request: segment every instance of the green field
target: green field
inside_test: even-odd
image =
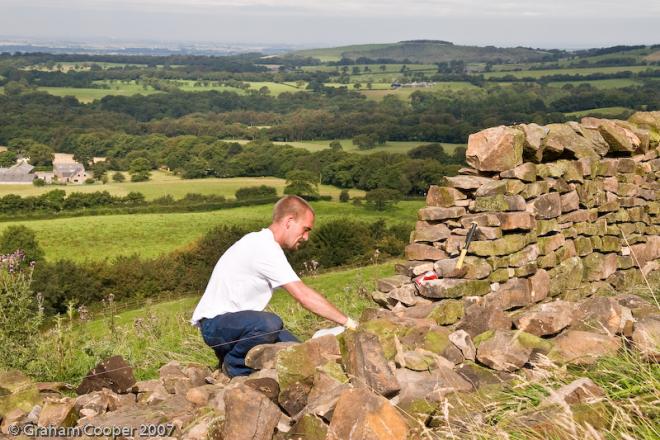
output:
[[[443,95],[460,91],[475,91],[481,89],[479,87],[467,82],[457,82],[439,82],[430,87],[405,87],[394,89],[389,87],[385,90],[369,90],[363,85],[361,92],[363,94],[369,99],[381,101],[386,95],[393,95],[407,101],[414,92],[432,93],[438,95]]]
[[[342,58],[342,53],[358,50],[365,50],[384,49],[393,45],[386,43],[384,44],[367,44],[347,46],[328,48],[313,49],[298,51],[294,54],[303,57],[311,57],[319,59],[321,62],[338,61]]]
[[[38,90],[43,91],[56,96],[73,96],[82,103],[89,103],[95,100],[100,99],[106,96],[130,96],[138,94],[147,95],[159,92],[149,86],[145,86],[132,82],[119,82],[109,83],[111,88],[107,89],[101,88],[83,88],[61,87],[39,87]]]
[[[34,230],[48,260],[71,259],[76,261],[97,260],[135,254],[145,257],[152,257],[173,251],[188,245],[214,227],[223,224],[259,224],[267,226],[271,215],[272,205],[260,205],[205,212],[161,214],[149,214],[88,216],[69,218],[0,223],[0,234],[8,225],[19,224],[24,225]],[[411,230],[414,226],[417,210],[424,206],[424,200],[403,201],[388,211],[382,212],[372,210],[349,203],[329,202],[316,202],[312,203],[316,211],[319,224],[334,219],[344,219],[349,218],[370,221],[383,218],[390,223],[404,222],[410,224]]]
[[[567,113],[564,115],[571,117],[582,117],[590,115],[595,114],[608,117],[615,117],[625,112],[633,112],[634,110],[623,107],[605,107],[601,108],[598,108]]]
[[[570,84],[576,87],[583,84],[588,84],[597,89],[613,89],[640,85],[642,82],[639,80],[624,78],[618,78],[616,79],[590,80],[582,81],[567,81],[549,82],[548,85],[554,87],[562,87],[565,85]]]
[[[363,154],[370,154],[379,152],[398,153],[404,154],[416,147],[430,143],[432,142],[406,141],[388,141],[383,145],[364,150],[355,145],[351,139],[338,139],[344,151],[352,153]],[[331,140],[311,140],[313,141],[275,142],[272,143],[279,145],[290,145],[294,147],[307,149],[308,151],[315,152],[330,148],[329,147]],[[452,154],[456,147],[465,146],[465,144],[452,144],[443,142],[442,144],[449,155]],[[237,140],[225,140],[228,142],[237,142],[241,144],[247,143],[252,141],[242,139]],[[330,192],[328,194],[335,194]]]
[[[42,194],[55,189],[61,189],[67,192],[80,192],[87,193],[99,191],[107,191],[114,196],[124,196],[131,192],[141,192],[148,201],[166,195],[170,195],[176,199],[182,198],[189,193],[221,195],[227,198],[234,198],[236,190],[242,187],[263,185],[274,186],[282,195],[286,180],[274,177],[251,177],[229,178],[183,179],[170,173],[161,171],[153,171],[151,180],[146,182],[130,182],[127,174],[127,182],[117,183],[111,180],[105,184],[98,182],[93,184],[77,185],[47,185],[42,187],[20,184],[6,184],[0,185],[0,196],[11,194],[17,194],[23,196],[32,196]],[[329,195],[336,199],[342,189],[327,185],[319,185],[320,195]],[[356,196],[364,196],[364,191],[354,189],[349,192]]]
[[[157,93],[161,93],[150,86],[146,86],[132,81],[127,82],[123,81],[115,81],[103,80],[95,82],[101,85],[106,85],[110,88],[84,88],[62,87],[39,87],[38,90],[43,91],[56,96],[72,96],[82,103],[89,103],[107,96],[130,96],[139,94],[146,95]],[[265,86],[269,89],[271,95],[276,96],[284,92],[293,92],[304,91],[305,84],[300,88],[294,83],[258,82],[249,82],[250,89],[254,90],[258,90]],[[244,90],[239,88],[221,85],[194,86],[196,81],[188,80],[177,80],[180,89],[187,92],[201,92],[213,90],[222,91],[229,91],[241,94],[245,94]],[[1,88],[0,93],[5,91]]]
[[[485,79],[500,78],[509,75],[519,78],[529,77],[537,79],[544,76],[555,75],[584,75],[610,73],[615,73],[627,71],[637,73],[649,69],[649,68],[657,70],[657,67],[641,66],[603,66],[599,67],[577,68],[542,70],[532,70],[492,72],[487,72],[483,74]]]

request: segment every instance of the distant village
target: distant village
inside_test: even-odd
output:
[[[84,166],[73,159],[73,155],[57,153],[53,161],[53,167],[52,171],[35,171],[35,167],[29,163],[29,158],[25,157],[19,157],[15,165],[8,167],[0,167],[0,184],[33,184],[36,179],[40,179],[46,184],[83,184],[91,175],[86,171]],[[0,146],[0,152],[6,149]]]

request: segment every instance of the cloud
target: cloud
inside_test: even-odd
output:
[[[78,10],[163,12],[192,14],[206,12],[226,12],[236,14],[283,14],[306,15],[355,16],[371,17],[375,16],[466,17],[523,17],[527,16],[578,17],[639,17],[660,16],[660,3],[656,0],[632,0],[625,2],[618,0],[555,0],[551,1],[519,0],[408,0],[208,0],[4,0],[3,3],[12,3],[37,7],[64,8]]]

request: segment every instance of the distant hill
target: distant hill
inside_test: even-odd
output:
[[[544,50],[521,47],[509,48],[499,48],[492,46],[467,46],[455,45],[451,42],[436,40],[413,40],[386,44],[369,44],[305,50],[293,52],[289,55],[296,56],[317,58],[323,61],[339,61],[342,57],[354,60],[362,57],[372,59],[385,59],[402,62],[427,63],[447,62],[455,60],[461,60],[467,62],[498,62],[513,63],[547,61],[555,59],[559,56],[566,56],[566,52],[559,50]]]

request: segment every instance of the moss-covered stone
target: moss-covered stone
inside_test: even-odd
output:
[[[476,348],[478,348],[480,344],[490,339],[495,335],[495,331],[493,330],[488,330],[478,335],[473,339],[473,343]]]
[[[544,181],[534,182],[526,185],[524,190],[519,194],[527,200],[541,195],[549,192],[549,184],[547,181],[543,180]]]
[[[474,210],[476,212],[492,212],[507,211],[509,206],[505,198],[505,194],[497,194],[497,195],[478,197],[475,199]]]
[[[499,283],[503,283],[513,276],[509,268],[501,268],[503,269],[498,269],[492,272],[488,277],[488,281],[492,283],[498,282]]]
[[[598,238],[602,239],[601,240],[600,244],[597,246],[594,245],[594,249],[603,252],[614,252],[618,253],[621,249],[621,240],[617,237],[609,235],[606,235]]]
[[[508,255],[518,251],[525,247],[530,242],[529,234],[509,234],[500,239],[488,241],[475,241],[471,243],[470,252],[479,256],[497,256]]]
[[[602,217],[607,221],[614,223],[619,223],[630,222],[631,220],[627,209],[620,209],[615,212],[610,212]]]
[[[540,255],[546,255],[556,250],[562,246],[565,242],[565,237],[562,233],[544,237],[538,237],[537,242],[538,249]]]
[[[309,344],[298,344],[282,350],[278,353],[275,367],[277,372],[278,381],[282,391],[286,390],[289,386],[297,382],[301,382],[312,377],[315,374],[319,361],[317,353],[313,353]]]
[[[540,256],[537,260],[537,265],[539,268],[548,269],[556,267],[558,263],[558,259],[555,252],[552,252],[546,255]]]
[[[503,257],[498,257],[495,256],[487,258],[487,261],[490,266],[494,270],[502,268],[507,268],[509,263],[509,260],[507,256]]]
[[[593,247],[592,242],[589,237],[577,237],[575,240],[576,251],[579,256],[585,256],[591,254],[593,251]]]
[[[395,336],[401,338],[409,329],[405,327],[397,325],[389,321],[382,319],[375,319],[361,324],[360,329],[377,335],[384,352],[385,357],[389,360],[393,359],[396,353],[396,349],[394,339]]]
[[[557,162],[558,166],[560,166],[564,171],[562,178],[568,182],[583,182],[584,178],[581,170],[577,167],[575,162],[562,160]],[[598,156],[592,156],[591,159],[598,159]]]
[[[552,342],[529,333],[520,331],[516,333],[519,342],[525,347],[530,348],[536,352],[545,354],[549,353],[553,346]]]
[[[552,232],[560,232],[561,230],[558,223],[557,219],[553,219],[545,220],[539,219],[536,223],[536,232],[538,236],[543,236],[548,234]]]
[[[435,402],[430,402],[424,399],[415,399],[415,400],[404,402],[398,405],[404,412],[422,423],[424,425],[426,425],[428,421],[439,409],[439,403]]]
[[[524,265],[520,267],[516,267],[513,274],[514,276],[519,278],[526,277],[533,274],[537,272],[538,267],[536,262],[531,262],[529,263]]]
[[[600,219],[595,222],[585,222],[575,223],[574,227],[579,235],[590,236],[597,236],[606,235],[607,229],[607,221],[604,219]]]
[[[556,296],[566,290],[571,289],[580,284],[583,278],[583,265],[582,260],[578,257],[572,257],[561,262],[560,265],[555,268],[548,271],[551,279],[550,290],[549,294],[552,296]]]
[[[448,333],[442,329],[433,328],[428,331],[424,337],[423,348],[434,353],[442,355],[442,354],[447,348],[451,343],[448,337]]]
[[[463,317],[464,311],[463,301],[450,299],[439,302],[427,317],[427,318],[435,321],[438,325],[450,325],[455,323]]]
[[[506,194],[518,194],[522,192],[526,187],[524,183],[519,180],[515,179],[505,179],[504,181],[506,185]]]
[[[322,419],[312,414],[305,414],[291,429],[284,438],[292,440],[302,439],[309,440],[322,440],[326,439],[328,427]]]
[[[0,415],[3,415],[15,409],[19,409],[28,414],[36,404],[41,400],[38,389],[31,379],[22,373],[16,370],[10,370],[6,371],[0,371]]]
[[[349,379],[345,372],[343,368],[339,363],[333,361],[329,361],[324,364],[318,367],[317,366],[317,370],[326,374],[341,383],[348,383]]]
[[[427,194],[427,206],[450,207],[454,206],[455,202],[458,200],[466,199],[466,196],[455,188],[432,185]]]

